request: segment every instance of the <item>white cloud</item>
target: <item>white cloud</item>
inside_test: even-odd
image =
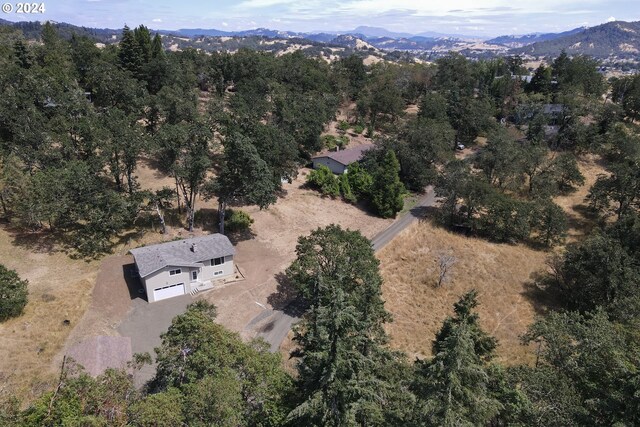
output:
[[[236,5],[236,9],[247,9],[249,10],[257,8],[265,8],[282,5],[286,5],[295,4],[299,0],[246,0]]]
[[[229,24],[226,22],[222,22],[222,26],[227,27]]]
[[[616,18],[612,16],[610,16],[607,20],[607,22],[612,22],[616,21]]]
[[[163,22],[162,19],[158,18],[154,18],[156,19],[152,19],[152,22],[159,23]]]

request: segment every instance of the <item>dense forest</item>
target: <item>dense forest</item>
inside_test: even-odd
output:
[[[432,342],[432,358],[415,360],[389,348],[384,324],[394,321],[383,305],[379,264],[367,239],[357,232],[330,225],[298,239],[297,257],[285,273],[307,308],[294,332],[296,372],[286,371],[279,355],[269,353],[264,341],[245,341],[215,322],[216,307],[198,301],[174,319],[153,359],[157,364],[155,378],[140,390],[133,386],[135,373],[152,355],[137,355],[129,370],[110,370],[94,379],[66,360],[57,385],[30,403],[2,395],[0,424],[8,426],[76,425],[115,426],[289,426],[640,425],[640,290],[640,144],[636,122],[640,114],[640,75],[604,81],[591,57],[561,55],[537,69],[530,83],[520,80],[523,64],[518,56],[473,62],[454,52],[432,64],[383,63],[366,67],[357,55],[329,63],[296,53],[277,56],[248,50],[208,54],[193,50],[165,52],[160,36],[143,27],[123,30],[120,44],[98,49],[93,40],[76,34],[66,41],[47,23],[37,44],[10,28],[0,29],[0,215],[10,226],[46,234],[65,246],[72,256],[97,257],[109,252],[118,240],[163,224],[165,210],[179,215],[186,230],[195,228],[200,198],[217,200],[221,232],[228,207],[254,205],[267,209],[282,195],[282,182],[291,179],[313,154],[338,141],[320,136],[341,105],[355,103],[354,114],[339,128],[368,134],[376,145],[340,179],[321,169],[309,175],[309,187],[382,216],[393,217],[403,208],[403,195],[434,185],[441,200],[435,219],[442,227],[499,242],[521,243],[550,251],[549,269],[539,274],[535,287],[551,308],[531,325],[521,341],[536,353],[535,365],[508,366],[495,359],[496,339],[480,327],[475,291],[462,295]],[[566,245],[567,216],[552,199],[585,183],[575,157],[586,153],[599,154],[607,168],[589,191],[590,214],[597,225],[586,238]],[[135,171],[142,160],[153,161],[176,185],[153,192],[140,188]],[[479,148],[470,157],[455,156],[460,144]],[[415,116],[404,113],[409,103],[419,107]]]

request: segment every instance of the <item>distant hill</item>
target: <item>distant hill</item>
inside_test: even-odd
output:
[[[278,53],[299,49],[314,55],[321,55],[326,59],[351,53],[369,54],[374,52],[378,55],[402,58],[402,53],[413,55],[424,60],[432,60],[453,50],[473,58],[482,58],[505,54],[525,54],[539,57],[556,56],[563,50],[570,54],[585,54],[599,58],[626,59],[640,60],[640,22],[629,22],[617,21],[589,28],[579,28],[561,33],[538,33],[519,36],[502,36],[481,42],[479,38],[459,37],[432,32],[423,32],[417,35],[393,32],[379,27],[360,26],[349,32],[322,31],[305,33],[261,28],[239,31],[198,28],[174,30],[156,30],[165,36],[165,46],[172,49],[184,49],[189,47],[209,51],[227,50],[234,51],[241,47],[246,47]],[[122,29],[102,29],[82,27],[64,23],[54,23],[60,35],[68,39],[75,33],[105,44],[118,42]],[[21,31],[28,39],[39,39],[42,29],[41,22],[11,22],[0,18],[0,26],[11,27]],[[397,50],[397,55],[390,55]]]
[[[379,27],[360,26],[351,31],[343,32],[346,34],[361,34],[369,38],[376,38],[385,37],[397,39],[400,38],[409,38],[415,35],[408,33],[402,33],[389,31],[383,28]]]
[[[427,51],[436,49],[440,50],[453,48],[457,43],[463,42],[461,40],[452,38],[435,38],[414,36],[409,38],[398,38],[398,39],[386,37],[376,38],[368,38],[366,41],[377,48],[385,50]]]
[[[511,35],[501,36],[485,41],[487,43],[506,46],[512,48],[517,48],[529,45],[534,43],[552,40],[578,33],[586,29],[586,27],[580,27],[565,32],[557,33],[536,33],[524,35]]]
[[[122,29],[104,29],[83,27],[65,23],[58,23],[52,22],[61,37],[68,39],[74,34],[81,36],[86,36],[98,42],[106,43],[115,42],[121,34]],[[12,22],[0,19],[0,26],[6,26],[15,28],[20,30],[27,39],[38,39],[42,31],[43,24],[37,21],[31,22]]]
[[[343,34],[338,36],[329,42],[330,44],[335,45],[346,47],[356,50],[376,50],[375,46],[365,41],[365,36],[361,35]]]
[[[563,49],[570,55],[581,54],[589,55],[598,58],[606,58],[611,57],[640,59],[640,21],[633,22],[616,21],[584,29],[575,33],[550,40],[539,42],[523,47],[511,50],[515,54],[526,54],[534,56],[558,56]]]

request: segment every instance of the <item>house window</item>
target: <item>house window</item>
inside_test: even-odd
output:
[[[198,272],[197,271],[193,271],[191,272],[192,280],[192,281],[196,281],[198,276]]]
[[[169,272],[170,276],[181,274],[181,269],[173,269],[175,270],[170,270]]]
[[[211,260],[211,265],[214,266],[224,264],[225,260],[224,261],[224,257],[219,257]]]
[[[214,272],[214,276],[218,276],[223,274],[223,271],[222,270]]]

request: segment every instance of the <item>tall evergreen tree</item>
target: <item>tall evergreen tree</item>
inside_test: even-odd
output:
[[[122,32],[122,37],[119,45],[118,56],[120,64],[122,68],[131,72],[134,76],[139,77],[144,61],[142,51],[134,31],[131,31],[129,27],[125,25]]]
[[[381,296],[381,278],[378,271],[378,261],[375,257],[369,241],[358,232],[345,230],[335,225],[313,231],[309,237],[301,237],[296,248],[297,258],[287,270],[287,276],[298,290],[309,308],[302,321],[295,329],[295,341],[299,344],[298,387],[301,401],[288,417],[293,424],[322,426],[385,425],[386,408],[402,395],[399,384],[386,381],[385,369],[394,370],[393,355],[383,347],[387,339],[382,325],[391,318],[385,310]]]
[[[402,210],[404,204],[403,197],[405,190],[404,186],[400,181],[399,173],[400,171],[400,165],[393,150],[388,150],[383,159],[381,164],[376,167],[372,174],[373,182],[371,189],[371,201],[378,214],[385,218],[390,217],[394,217],[398,212]]]
[[[491,380],[488,369],[487,362],[493,355],[496,343],[495,339],[484,332],[478,324],[478,316],[472,310],[477,304],[475,291],[471,291],[463,296],[455,306],[455,316],[446,320],[437,336],[433,346],[435,356],[430,361],[418,361],[416,365],[416,380],[413,387],[418,399],[416,410],[416,424],[427,426],[464,426],[485,425],[499,413],[502,406],[489,389]]]

